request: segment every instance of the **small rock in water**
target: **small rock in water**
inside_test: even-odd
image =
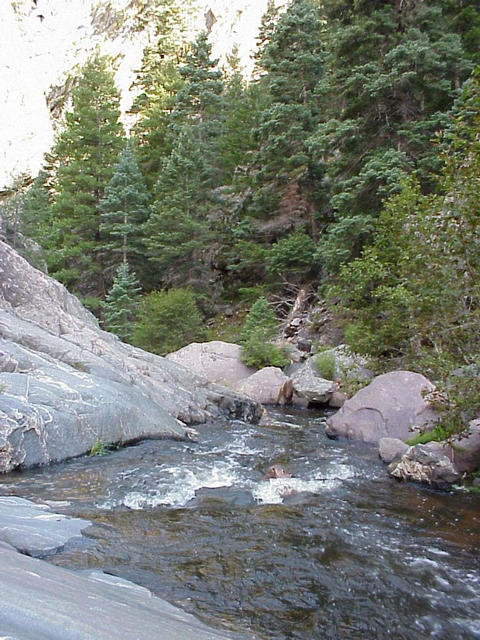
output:
[[[264,480],[272,479],[285,478],[293,478],[294,476],[283,467],[279,465],[271,465],[268,469],[264,476]]]

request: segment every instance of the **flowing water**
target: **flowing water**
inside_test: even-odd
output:
[[[57,511],[91,519],[94,524],[87,532],[88,542],[52,557],[54,564],[78,568],[96,567],[142,584],[160,596],[203,618],[209,625],[251,633],[260,640],[384,640],[471,640],[480,637],[480,496],[434,492],[415,485],[401,485],[389,478],[373,447],[354,442],[328,440],[324,434],[324,416],[290,409],[273,413],[277,423],[265,428],[239,422],[214,424],[201,428],[200,442],[146,441],[102,457],[82,458],[50,468],[11,474],[1,479],[0,492],[50,502]],[[286,466],[295,478],[263,480],[266,469],[273,463]]]

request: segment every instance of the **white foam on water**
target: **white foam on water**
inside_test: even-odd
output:
[[[284,498],[295,493],[308,492],[314,494],[333,489],[341,483],[338,479],[312,480],[305,480],[298,478],[276,478],[261,482],[252,488],[252,495],[258,502],[266,504],[278,504],[283,502]]]
[[[193,498],[197,490],[203,488],[211,488],[228,487],[240,483],[240,479],[230,465],[223,463],[216,463],[212,467],[194,470],[178,467],[172,467],[162,470],[162,477],[158,479],[158,485],[155,490],[133,491],[126,494],[121,503],[129,508],[137,510],[154,507],[162,505],[176,507],[182,507]]]

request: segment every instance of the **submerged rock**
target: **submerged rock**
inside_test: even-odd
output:
[[[260,408],[255,402],[218,385],[212,385],[173,362],[123,343],[115,336],[101,330],[96,320],[62,285],[31,266],[5,243],[0,242],[0,472],[61,460],[88,452],[97,442],[122,444],[148,437],[187,438],[185,424],[201,423],[224,414],[254,420],[260,417]]]
[[[376,377],[368,386],[362,389],[346,402],[340,410],[327,420],[326,434],[331,437],[343,436],[368,442],[377,443],[382,437],[390,437],[404,440],[411,436],[411,429],[415,426],[430,427],[434,425],[437,415],[423,395],[434,389],[434,385],[426,378],[420,374],[407,371],[395,371]]]

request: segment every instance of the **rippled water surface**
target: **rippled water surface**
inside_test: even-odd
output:
[[[327,440],[322,415],[292,411],[274,413],[277,424],[265,428],[237,422],[202,427],[198,444],[150,440],[102,457],[84,458],[40,471],[11,474],[1,479],[0,492],[53,503],[55,510],[91,519],[95,524],[88,532],[88,544],[64,552],[51,559],[56,564],[78,568],[97,567],[147,586],[160,596],[200,616],[211,625],[253,633],[259,640],[318,639],[472,640],[480,637],[480,563],[479,558],[480,496],[433,492],[415,485],[401,485],[389,479],[373,448],[359,443]],[[273,463],[286,466],[296,478],[263,481],[265,470]]]

